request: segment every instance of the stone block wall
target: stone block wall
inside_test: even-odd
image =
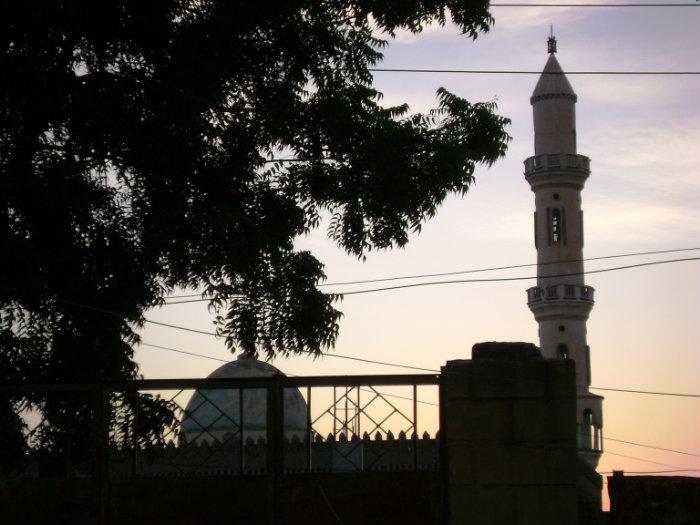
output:
[[[449,523],[489,525],[514,524],[573,524],[577,523],[575,369],[572,361],[539,358],[529,345],[505,344],[502,354],[498,352],[499,344],[492,344],[487,348],[475,348],[474,359],[449,361],[443,369],[443,430],[445,434]]]

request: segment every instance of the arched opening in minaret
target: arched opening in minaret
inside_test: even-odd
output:
[[[586,451],[593,451],[602,452],[603,448],[603,444],[602,427],[601,422],[592,409],[586,408],[583,412],[583,417],[582,421],[578,426],[578,434],[577,438],[579,450]]]
[[[594,429],[593,420],[593,413],[591,409],[585,409],[583,413],[583,422],[579,431],[579,448],[582,450],[593,450],[593,427]]]
[[[561,239],[561,211],[557,208],[553,208],[551,214],[551,237],[553,243],[558,243]]]
[[[568,347],[567,345],[562,343],[557,346],[557,354],[559,358],[566,359],[569,357],[569,352]]]

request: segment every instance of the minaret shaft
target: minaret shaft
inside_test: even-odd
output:
[[[576,363],[578,440],[581,456],[595,468],[599,457],[602,444],[602,398],[589,392],[591,382],[590,351],[587,342],[587,321],[594,302],[594,290],[585,284],[583,258],[584,230],[581,194],[590,172],[588,158],[577,153],[575,110],[577,97],[562,70],[555,56],[556,43],[551,37],[549,45],[550,56],[531,98],[535,141],[535,155],[525,160],[525,176],[535,196],[534,232],[538,266],[537,286],[528,289],[528,304],[539,326],[540,349],[544,357],[573,359]]]
[[[576,154],[575,105],[567,98],[550,98],[544,99],[533,105],[533,115],[535,134],[535,155],[545,154],[564,153]]]
[[[544,287],[561,282],[563,277],[547,277],[551,275],[569,274],[565,280],[571,284],[584,285],[583,268],[583,216],[580,193],[576,188],[554,186],[548,192],[546,189],[536,192],[535,198],[536,202],[535,227],[538,269],[538,285]],[[553,222],[559,220],[555,230]]]

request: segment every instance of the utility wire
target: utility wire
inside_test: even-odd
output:
[[[435,277],[464,274],[477,273],[492,271],[530,267],[543,267],[558,264],[563,264],[610,259],[626,257],[652,255],[700,250],[700,246],[699,247],[687,248],[630,253],[568,260],[539,263],[533,263],[496,267],[436,273],[432,274],[412,275],[364,280],[329,283],[320,284],[319,286],[349,285],[398,280],[402,280]]]
[[[441,373],[440,370],[431,369],[407,365],[379,361],[333,353],[325,353],[324,351],[323,356],[363,362],[370,364],[374,364],[414,370],[435,373]],[[675,393],[615,388],[589,386],[588,388],[592,390],[608,391],[615,392],[640,394],[657,395],[696,398],[700,399],[700,394]],[[541,382],[543,381],[525,380],[515,380],[519,382]],[[493,378],[502,380],[504,378]]]
[[[689,456],[700,457],[700,454],[693,453],[675,450],[642,443],[610,437],[606,435],[603,437],[603,441],[610,441],[633,445],[639,447],[675,453]],[[590,437],[590,432],[578,432],[577,435],[584,437]]]
[[[624,474],[664,474],[669,473],[692,472],[700,472],[700,469],[676,469],[672,470],[648,471],[629,471],[623,470]],[[615,471],[605,471],[603,472],[599,472],[599,474],[604,475],[609,475],[614,474]]]
[[[621,457],[623,458],[636,460],[658,465],[672,468],[673,469],[686,470],[679,466],[671,465],[638,457],[634,456],[631,456],[605,450],[603,453]]]
[[[637,71],[629,70],[625,71],[621,70],[609,70],[605,71],[597,70],[570,70],[565,72],[533,70],[489,69],[442,69],[420,68],[368,68],[369,71],[379,73],[445,74],[495,75],[543,75],[566,76],[570,75],[593,76],[695,76],[700,75],[700,71],[692,70],[684,70],[676,71],[668,70],[664,71],[658,70]]]
[[[691,247],[689,248],[683,248],[619,254],[595,257],[538,263],[532,263],[504,266],[464,270],[460,270],[428,274],[417,274],[361,280],[323,283],[316,286],[320,287],[350,285],[413,279],[437,277],[494,271],[500,270],[530,267],[542,267],[557,264],[563,264],[602,260],[627,257],[653,255],[700,250],[700,247]],[[188,298],[201,297],[202,294],[171,295],[166,299]]]
[[[164,346],[141,342],[140,346],[148,347],[172,352],[192,356],[202,358],[225,363],[229,363],[230,360],[219,358],[212,356],[182,350]]]
[[[146,323],[170,328],[217,337],[218,335],[213,332],[209,332],[200,330],[147,319],[143,319],[140,321],[127,314],[122,313],[107,309],[63,299],[57,299],[57,301],[79,307],[107,314],[118,316],[136,323],[142,322]]]
[[[696,457],[700,457],[700,454],[681,451],[662,447],[651,445],[634,442],[606,436],[603,438],[607,441],[613,441],[632,445],[641,447],[674,453],[684,455]]]
[[[635,268],[682,262],[695,261],[700,260],[700,257],[691,257],[647,262],[608,268],[578,272],[563,273],[539,276],[529,276],[475,279],[459,279],[403,284],[384,287],[342,292],[330,292],[341,296],[356,295],[412,288],[453,284],[478,283],[505,282],[567,277],[596,274]],[[181,301],[173,301],[165,303],[162,306],[210,301],[210,298],[201,298],[197,299],[189,299]]]
[[[628,393],[639,394],[654,395],[658,395],[676,397],[680,397],[695,398],[700,399],[700,394],[675,393],[671,392],[650,391],[642,390],[627,389],[623,389],[608,387],[603,387],[589,386],[588,388],[592,390],[597,390],[611,392]]]
[[[423,371],[434,373],[442,373],[439,370],[424,368],[414,366],[391,363],[361,358],[334,353],[322,353],[324,356],[350,360],[385,366],[389,366],[414,370]],[[700,398],[700,394],[695,394],[675,393],[651,391],[626,389],[590,386],[588,388],[592,390],[611,391],[616,392],[655,395],[676,396],[681,397]],[[529,382],[541,382],[539,381],[526,381]],[[523,382],[527,380],[517,380]]]
[[[348,360],[370,364],[406,369],[431,373],[440,374],[441,370],[389,362],[380,361],[334,353],[320,352],[325,357],[329,357]],[[588,389],[595,390],[628,393],[652,395],[658,395],[675,397],[700,398],[700,394],[680,393],[627,389],[589,386]],[[516,380],[521,382],[547,383],[543,381],[527,380]],[[196,355],[189,352],[177,351],[181,353]],[[502,380],[504,378],[493,378]]]
[[[641,443],[608,436],[604,436],[604,441],[613,441],[645,448],[669,452],[696,457],[700,457],[700,454],[693,453]],[[203,354],[196,353],[168,347],[141,342],[141,346],[150,347],[178,353],[227,363],[231,361],[219,358]],[[397,395],[387,394],[382,394],[389,397],[393,397],[406,400],[412,400],[412,398]],[[439,404],[426,401],[417,400],[418,403],[426,404],[434,406],[439,406]]]
[[[333,353],[320,352],[322,356],[349,360],[366,363],[427,372],[439,374],[441,370],[380,361]],[[700,394],[680,393],[640,390],[605,387],[588,386],[592,390],[640,394],[670,396],[677,397],[696,398],[700,399]],[[213,332],[209,332],[176,325],[143,319],[143,322],[154,324],[175,329],[183,330],[210,336],[219,337],[219,335]],[[62,302],[100,312],[127,318],[130,317],[111,310],[100,308],[71,301],[67,301],[63,300]],[[519,379],[493,378],[495,380],[504,380],[533,383],[547,383],[543,381]],[[310,350],[305,353],[314,354]]]
[[[700,256],[691,258],[683,258],[667,260],[647,262],[595,270],[539,276],[511,277],[507,278],[477,279],[467,279],[440,281],[434,281],[419,283],[414,283],[378,288],[337,293],[342,296],[363,294],[401,289],[450,284],[493,282],[503,282],[565,277],[595,274],[642,267],[681,262],[700,260]]]
[[[577,7],[600,8],[639,8],[643,7],[652,8],[689,7],[698,7],[698,3],[608,3],[490,3],[490,7],[521,7],[525,8],[530,7],[551,7],[560,8]]]
[[[150,347],[186,355],[203,358],[220,362],[229,363],[230,360],[223,359],[212,356],[182,350],[168,347],[141,342],[139,346]],[[382,395],[389,397],[412,401],[414,398],[392,394],[383,393]],[[438,406],[440,404],[421,400],[416,400],[417,403],[434,406]],[[363,391],[372,392],[371,390],[362,389]],[[287,376],[293,377],[292,373]]]

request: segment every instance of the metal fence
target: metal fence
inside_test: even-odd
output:
[[[413,470],[438,470],[440,466],[439,419],[439,375],[384,375],[380,376],[276,377],[255,379],[178,379],[146,380],[117,383],[68,385],[0,385],[0,477],[69,477],[198,476]]]

